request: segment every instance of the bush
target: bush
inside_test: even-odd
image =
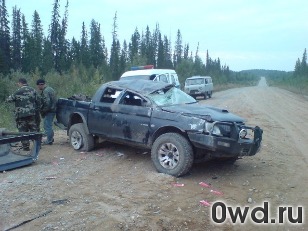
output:
[[[11,94],[17,90],[17,85],[18,79],[22,77],[27,79],[29,86],[36,88],[36,83],[37,79],[43,78],[46,80],[46,84],[54,89],[57,93],[57,97],[61,97],[66,98],[71,96],[75,94],[79,94],[86,95],[90,97],[94,94],[101,84],[104,83],[103,75],[99,70],[94,68],[90,68],[87,70],[81,65],[77,67],[73,66],[68,73],[65,73],[61,75],[55,71],[50,71],[47,75],[42,77],[38,71],[30,74],[24,74],[19,71],[12,71],[9,75],[5,76],[0,76],[0,106],[1,114],[0,127],[12,129],[16,129],[15,127],[14,114],[13,115],[14,104],[10,103],[10,104],[4,102],[7,97]]]

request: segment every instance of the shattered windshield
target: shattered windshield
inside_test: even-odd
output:
[[[149,97],[151,99],[159,106],[167,106],[181,104],[185,104],[196,103],[196,100],[192,97],[179,89],[175,87],[171,87],[171,88],[164,89],[156,91],[155,92],[150,94]]]

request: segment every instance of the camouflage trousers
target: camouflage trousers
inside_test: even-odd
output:
[[[29,116],[21,118],[17,118],[16,121],[16,125],[19,132],[37,132],[37,125],[35,116],[33,115],[34,116]],[[24,149],[29,149],[30,145],[30,142],[28,141],[22,141],[23,150]]]

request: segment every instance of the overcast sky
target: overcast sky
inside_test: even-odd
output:
[[[124,39],[128,43],[136,27],[141,35],[148,25],[152,33],[158,23],[162,35],[168,36],[174,46],[178,28],[182,36],[183,45],[188,44],[194,55],[199,41],[199,54],[205,63],[205,55],[207,49],[211,58],[216,60],[219,56],[222,65],[227,64],[231,70],[236,71],[251,69],[263,69],[293,71],[297,58],[301,59],[305,48],[308,48],[308,0],[217,0],[213,1],[205,0],[193,0],[187,1],[169,0],[69,0],[68,30],[67,39],[75,38],[80,41],[82,22],[86,25],[88,32],[92,18],[101,24],[101,31],[106,43],[108,50],[110,50],[111,33],[114,15],[117,11],[118,38],[122,46]],[[44,28],[44,34],[47,35],[47,31],[51,21],[51,13],[54,0],[6,0],[6,4],[9,15],[10,23],[12,20],[11,16],[13,6],[17,6],[25,16],[27,22],[30,27],[33,17],[35,9],[39,14]],[[66,0],[60,0],[60,15],[63,16]]]

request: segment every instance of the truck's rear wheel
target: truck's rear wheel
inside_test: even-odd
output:
[[[91,135],[86,133],[84,127],[85,126],[81,123],[77,123],[77,124],[72,125],[69,130],[69,135],[70,143],[75,150],[90,151],[94,148],[94,137]]]
[[[154,164],[156,168],[159,172],[175,176],[177,177],[185,174],[191,169],[193,162],[193,151],[191,146],[187,139],[181,135],[176,133],[167,133],[158,137],[155,141],[152,147],[151,152],[151,157]]]

